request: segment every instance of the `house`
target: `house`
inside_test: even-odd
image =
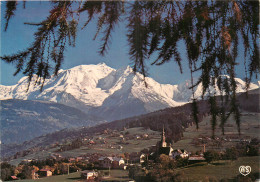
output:
[[[88,143],[90,144],[94,144],[96,143],[92,140]]]
[[[38,174],[36,169],[33,169],[31,173],[32,173],[31,177],[32,175],[32,179],[39,179],[39,174]]]
[[[125,163],[123,159],[122,158],[112,157],[100,157],[98,160],[100,165],[98,165],[102,168],[118,168],[123,167],[123,166]]]
[[[11,176],[11,179],[13,180],[17,180],[19,179],[15,176]]]
[[[148,134],[144,134],[143,137],[144,138],[148,138],[149,135]]]
[[[98,177],[98,172],[94,171],[84,170],[85,171],[81,171],[81,178],[89,180],[92,180]]]
[[[77,160],[74,158],[69,158],[69,162],[72,163],[70,162],[75,162]]]
[[[173,151],[172,154],[172,158],[174,159],[178,156],[182,157],[180,158],[185,158],[189,156],[188,152],[185,150],[181,149],[177,149]]]
[[[56,159],[54,160],[62,159],[62,156],[60,154],[52,153],[51,156],[51,158]]]
[[[44,177],[52,176],[52,172],[48,169],[43,169],[39,170],[38,174],[39,172],[39,176]]]
[[[76,157],[76,159],[77,163],[78,161],[82,161],[83,159],[83,157]]]
[[[204,162],[205,160],[205,158],[203,156],[199,155],[193,155],[195,156],[190,156],[188,160],[191,165],[191,163]]]
[[[23,162],[28,163],[29,163],[35,160],[33,159],[23,159]]]
[[[140,164],[144,163],[145,161],[146,155],[145,154],[141,154],[140,157]]]

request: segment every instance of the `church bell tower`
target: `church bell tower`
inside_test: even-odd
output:
[[[163,124],[163,129],[161,141],[162,141],[162,147],[167,147],[167,144],[165,140],[165,135],[164,126]]]

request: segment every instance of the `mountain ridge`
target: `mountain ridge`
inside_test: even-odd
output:
[[[189,103],[184,105],[173,108],[168,108],[150,113],[138,116],[128,118],[120,120],[116,120],[111,122],[102,123],[91,127],[69,128],[58,131],[41,136],[38,137],[19,145],[1,145],[2,149],[2,155],[7,157],[13,155],[18,151],[27,150],[45,150],[47,146],[51,146],[53,144],[58,143],[62,144],[63,141],[67,141],[67,139],[73,140],[81,138],[87,136],[94,136],[103,132],[106,130],[114,130],[121,131],[127,128],[131,128],[140,127],[149,128],[154,131],[158,131],[161,132],[163,125],[167,131],[167,137],[175,142],[181,139],[183,135],[183,131],[191,125],[195,124],[192,115],[191,103]],[[253,114],[260,113],[259,98],[260,92],[259,88],[255,90],[252,90],[247,93],[242,93],[237,95],[237,98],[239,105],[240,110],[246,115],[250,113]],[[200,122],[206,115],[207,117],[210,108],[207,100],[201,100],[197,102],[199,114],[198,117]],[[221,105],[221,98],[217,96],[217,101],[218,105]],[[228,104],[226,107],[228,108]]]
[[[117,70],[110,67],[103,63],[95,65],[80,65],[67,70],[60,70],[57,76],[52,76],[46,80],[42,93],[40,90],[40,85],[31,85],[26,93],[28,87],[27,78],[23,77],[16,85],[10,86],[6,86],[0,85],[0,100],[7,99],[40,100],[44,100],[64,104],[79,109],[87,114],[96,115],[103,118],[108,121],[116,120],[147,113],[166,108],[180,106],[190,101],[192,97],[192,91],[188,88],[192,85],[189,80],[177,85],[165,84],[160,84],[153,79],[148,77],[145,80],[148,86],[146,87],[143,80],[143,76],[139,73],[134,74],[132,68],[128,66]],[[245,89],[243,85],[245,82],[238,78],[235,79],[238,84],[237,92],[244,92]],[[195,97],[198,98],[202,95],[202,86],[200,83],[195,89]],[[251,84],[251,89],[259,88],[259,86],[255,84]],[[216,94],[219,94],[218,89]],[[35,81],[36,77],[32,79]]]

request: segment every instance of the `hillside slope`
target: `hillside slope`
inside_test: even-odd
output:
[[[72,140],[81,138],[85,136],[95,136],[99,133],[102,133],[105,129],[122,131],[125,128],[131,128],[140,127],[149,128],[154,131],[162,132],[163,124],[167,132],[167,136],[168,140],[176,142],[181,139],[186,128],[187,128],[195,124],[191,115],[191,104],[186,104],[178,107],[164,109],[147,114],[142,115],[121,120],[117,120],[112,122],[106,123],[91,127],[86,127],[66,129],[52,133],[47,134],[26,142],[21,145],[2,145],[2,155],[9,156],[14,154],[19,151],[26,150],[30,149],[35,151],[44,149],[52,144],[61,143],[67,140]],[[259,89],[248,91],[248,98],[246,93],[239,94],[237,97],[240,107],[241,111],[252,112],[260,112],[259,107]],[[198,102],[199,112],[200,110],[199,119],[202,120],[208,113],[210,108],[207,101],[203,100]]]

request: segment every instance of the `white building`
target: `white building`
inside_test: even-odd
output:
[[[182,149],[176,149],[178,150],[174,150],[172,153],[172,158],[174,159],[178,156],[182,157],[180,158],[184,158],[189,157],[189,155],[187,151]]]
[[[81,171],[81,178],[88,179],[86,180],[91,179],[96,179],[94,178],[98,177],[98,172],[94,171],[93,171],[83,170],[85,171]]]

